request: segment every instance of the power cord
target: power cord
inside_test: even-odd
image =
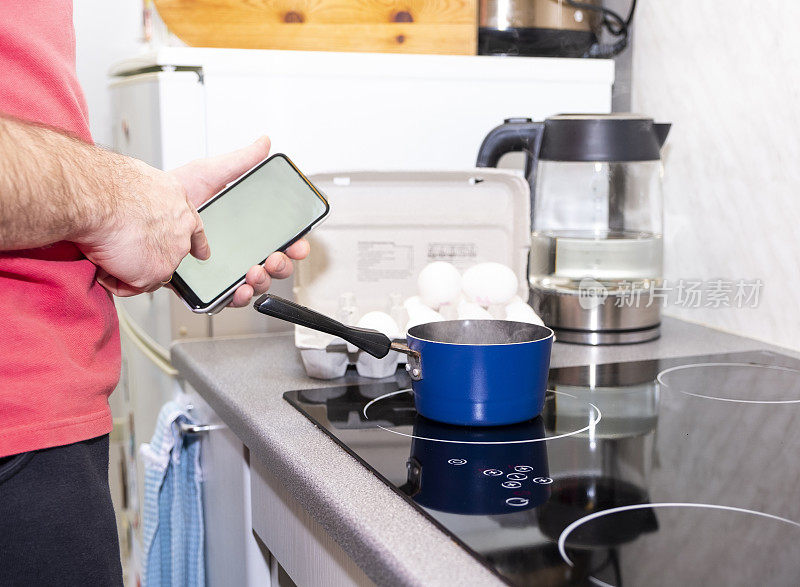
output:
[[[577,9],[598,12],[602,15],[601,25],[605,27],[613,37],[623,37],[614,43],[608,44],[595,43],[585,52],[584,57],[595,58],[608,58],[613,57],[622,52],[627,46],[629,38],[629,29],[638,0],[633,0],[628,14],[625,19],[613,10],[593,4],[572,0],[565,0],[566,4]]]

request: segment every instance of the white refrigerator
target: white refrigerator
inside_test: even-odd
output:
[[[272,140],[272,152],[284,152],[306,173],[383,170],[455,170],[472,168],[483,137],[494,127],[510,117],[542,118],[560,112],[610,113],[614,62],[603,60],[266,51],[167,47],[117,63],[110,72],[114,150],[168,170],[191,160],[235,150],[266,133]],[[138,523],[142,469],[136,458],[139,443],[150,440],[161,405],[181,392],[169,359],[169,347],[173,340],[291,330],[290,326],[258,315],[249,308],[225,311],[212,317],[194,315],[167,290],[118,301],[123,331],[123,377],[115,406],[117,422],[130,422],[129,436],[128,509],[134,531]],[[231,568],[242,567],[242,584],[261,576],[244,547],[238,554],[223,546],[230,538],[215,536],[215,512],[207,511],[206,549],[209,585],[224,580],[231,585]],[[522,158],[509,155],[500,165],[522,169]],[[214,484],[214,462],[205,461],[206,484]],[[275,284],[275,292],[291,297],[291,282]],[[243,532],[252,540],[246,513],[240,520]],[[135,552],[131,563],[134,575],[141,555]],[[250,487],[245,466],[241,486]]]

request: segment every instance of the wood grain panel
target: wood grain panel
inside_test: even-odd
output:
[[[476,0],[154,0],[159,13],[171,31],[188,44],[194,46],[264,49],[391,52],[401,53],[476,54]]]

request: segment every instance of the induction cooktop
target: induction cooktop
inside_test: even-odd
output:
[[[399,371],[394,379],[377,381],[353,377],[333,387],[288,392],[283,397],[364,465],[509,585],[800,585],[800,360],[765,351],[551,369],[544,411],[537,419],[511,426],[489,428],[449,426],[417,415],[407,376]]]

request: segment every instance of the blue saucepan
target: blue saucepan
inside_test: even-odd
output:
[[[411,377],[417,411],[422,415],[436,421],[459,425],[492,426],[518,423],[537,417],[543,409],[554,331],[542,326],[519,322],[495,320],[457,320],[422,324],[409,329],[406,344],[391,341],[387,336],[377,331],[347,326],[324,315],[274,295],[264,294],[253,305],[259,312],[290,322],[340,337],[379,359],[394,350],[408,355],[407,369]]]

